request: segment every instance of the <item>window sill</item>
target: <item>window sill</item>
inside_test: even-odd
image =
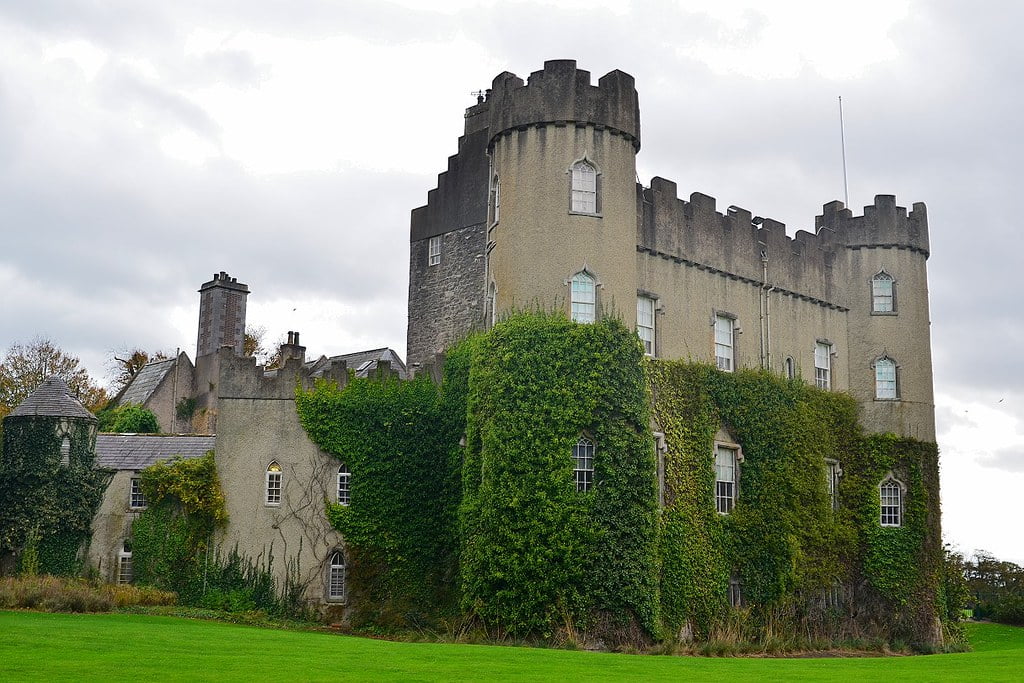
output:
[[[870,314],[873,316],[897,316],[899,312],[895,311],[876,311],[872,310]]]
[[[902,399],[898,397],[896,398],[883,398],[875,397],[874,400],[875,402],[884,403],[899,403]]]
[[[569,210],[569,215],[582,216],[598,218],[603,218],[603,214],[601,213],[582,212]]]

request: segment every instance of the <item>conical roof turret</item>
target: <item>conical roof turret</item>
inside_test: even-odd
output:
[[[97,422],[97,418],[85,408],[79,400],[73,396],[69,387],[62,379],[56,376],[50,376],[23,401],[9,413],[8,417],[25,417],[38,416],[74,418]]]

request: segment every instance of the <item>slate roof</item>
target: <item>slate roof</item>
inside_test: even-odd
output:
[[[9,413],[8,417],[33,416],[45,416],[77,418],[97,422],[96,417],[85,408],[72,394],[67,384],[60,377],[52,376],[47,379],[23,401]]]
[[[99,467],[120,470],[141,470],[160,460],[167,460],[177,456],[186,459],[198,458],[214,448],[215,435],[167,435],[102,433],[97,435],[95,464]]]
[[[318,361],[313,364],[312,376],[317,377],[322,376],[324,370],[332,362],[345,361],[348,369],[354,370],[356,377],[368,377],[377,367],[377,362],[381,360],[390,361],[392,369],[397,371],[401,379],[407,379],[408,375],[405,364],[395,351],[386,347],[370,350],[333,356],[322,362]]]
[[[134,377],[118,398],[118,405],[135,404],[143,404],[151,397],[167,374],[173,370],[176,361],[172,358],[146,364]]]

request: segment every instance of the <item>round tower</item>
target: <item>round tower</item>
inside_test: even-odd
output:
[[[639,106],[633,77],[618,70],[606,74],[593,86],[588,71],[578,70],[574,60],[545,61],[544,69],[531,74],[527,83],[507,71],[494,79],[489,96],[488,150],[490,162],[486,283],[490,316],[526,307],[557,308],[580,320],[615,311],[630,319],[636,302],[636,269],[637,193],[635,157],[640,145]]]

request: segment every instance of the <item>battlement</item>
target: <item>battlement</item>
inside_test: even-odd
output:
[[[842,249],[876,247],[906,249],[928,256],[928,239],[926,209],[923,203],[914,204],[911,214],[896,204],[894,195],[878,195],[862,216],[855,216],[838,201],[827,203],[815,222],[815,233],[800,230],[791,239],[786,233],[785,223],[753,215],[751,211],[735,206],[729,206],[725,213],[717,212],[715,198],[695,192],[686,200],[678,198],[676,183],[655,176],[649,188],[639,188],[642,209],[637,238],[638,250],[757,283],[765,282],[826,303],[835,302],[830,272],[837,253]]]
[[[597,86],[591,85],[590,72],[576,68],[576,60],[551,60],[545,62],[543,70],[532,72],[527,83],[513,73],[504,72],[496,77],[484,103],[478,104],[479,108],[486,107],[489,113],[490,145],[499,136],[506,132],[540,124],[591,124],[625,136],[631,140],[636,150],[640,149],[640,123],[638,97],[632,76],[618,70],[612,71],[600,78]],[[472,106],[467,113],[467,132],[471,115],[483,112]]]

